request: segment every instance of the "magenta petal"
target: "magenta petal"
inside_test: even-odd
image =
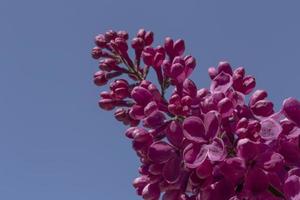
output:
[[[210,90],[213,92],[217,91],[225,93],[232,85],[232,78],[229,74],[222,72],[219,74],[214,78],[210,87]]]
[[[227,200],[231,198],[234,194],[234,185],[227,179],[221,179],[221,180],[214,183],[203,189],[201,192],[199,200]]]
[[[276,171],[282,168],[284,163],[284,158],[281,154],[270,151],[267,151],[258,156],[258,157],[256,160],[256,165],[268,171]]]
[[[185,164],[188,168],[196,168],[200,166],[205,160],[207,157],[207,151],[208,153],[207,147],[206,149],[204,145],[195,144],[191,143],[185,148],[183,153],[183,157]]]
[[[274,120],[270,118],[264,119],[266,120],[261,121],[261,130],[259,134],[261,137],[262,138],[266,140],[272,140],[277,139],[279,135],[282,131],[282,128],[280,124]]]
[[[287,136],[287,139],[294,139],[300,136],[300,128],[295,127],[295,128],[291,130]]]
[[[300,127],[300,101],[294,98],[289,98],[285,100],[284,101],[283,106],[283,110],[286,117],[295,123]]]
[[[300,178],[300,168],[296,167],[294,168],[290,170],[289,170],[288,174],[289,176],[294,175],[299,176]]]
[[[180,198],[181,193],[180,190],[169,190],[165,192],[162,198],[162,200],[179,200]]]
[[[169,125],[167,129],[166,130],[166,134],[167,138],[171,144],[177,147],[181,147],[183,139],[183,133],[181,123],[177,121],[172,121]]]
[[[204,122],[206,133],[206,138],[207,140],[215,138],[218,132],[219,128],[220,119],[219,118],[219,114],[215,111],[211,111],[207,113],[206,113],[204,117]]]
[[[149,159],[156,163],[163,163],[168,161],[172,156],[174,152],[173,151],[173,147],[171,146],[167,143],[163,141],[158,141],[154,143],[149,147],[148,154]]]
[[[230,177],[230,180],[233,182],[231,183],[237,184],[243,178],[245,174],[246,168],[244,160],[238,157],[232,157],[234,158],[229,158],[220,164],[218,169],[220,174],[221,174],[225,177]]]
[[[208,158],[212,161],[220,161],[224,160],[226,156],[226,152],[225,147],[223,140],[219,138],[215,138],[211,144],[207,145],[208,151]]]
[[[204,179],[212,175],[213,166],[209,159],[206,159],[198,168],[197,166],[196,172],[197,176],[202,179]]]
[[[252,141],[250,139],[246,138],[245,139],[241,139],[238,141],[237,148],[238,152],[238,156],[242,158],[246,161],[250,161],[254,159],[258,154],[263,151],[265,147],[266,146],[261,143]]]
[[[285,182],[284,187],[284,192],[287,198],[291,200],[299,200],[300,198],[300,177],[295,175],[291,175],[293,176],[289,176]]]
[[[154,163],[150,165],[149,164],[148,172],[152,174],[153,175],[160,175],[162,172],[162,170],[164,166],[164,164],[160,164]]]
[[[268,187],[269,182],[268,177],[264,171],[258,168],[254,168],[254,169],[249,170],[246,176],[245,184],[244,188],[252,193],[258,193],[266,191],[266,190]]]
[[[160,194],[160,190],[158,184],[156,183],[151,183],[147,185],[146,185],[143,190],[142,192],[142,196],[144,200],[155,200],[159,199]]]
[[[199,117],[193,116],[189,116],[191,117],[186,118],[183,123],[183,132],[185,137],[190,140],[195,142],[199,142],[200,143],[205,142],[204,138],[205,136],[205,129],[204,125],[202,121]]]
[[[180,173],[181,169],[181,159],[177,156],[175,156],[170,159],[169,159],[167,163],[165,163],[163,170],[163,176],[168,183],[172,183],[176,182],[179,178]]]
[[[291,143],[293,142],[283,141],[280,146],[279,153],[284,156],[285,160],[288,164],[299,166],[300,166],[300,150],[297,144]]]
[[[135,179],[134,180],[132,184],[133,184],[133,186],[136,190],[138,195],[142,195],[142,192],[145,186],[149,183],[149,179],[148,176],[141,176]]]

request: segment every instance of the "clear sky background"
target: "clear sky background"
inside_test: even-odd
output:
[[[207,68],[224,59],[229,60],[233,66],[245,66],[248,73],[255,75],[259,88],[268,90],[271,98],[278,108],[283,99],[290,96],[300,99],[300,67],[299,63],[300,53],[300,1],[296,0],[285,1],[281,0],[253,0],[249,1],[233,0],[222,1],[208,0],[154,0],[150,1],[138,0],[87,0],[83,1],[59,0],[0,0],[0,162],[0,200],[114,200],[118,199],[139,200],[130,184],[137,175],[138,161],[129,141],[123,135],[125,128],[114,120],[112,114],[98,109],[97,103],[100,90],[92,84],[92,76],[97,68],[97,62],[91,59],[90,50],[93,46],[93,39],[96,34],[111,29],[128,30],[132,37],[141,26],[155,32],[156,43],[163,41],[164,37],[169,36],[186,39],[187,51],[197,58],[198,66],[192,78],[200,85],[208,86]]]

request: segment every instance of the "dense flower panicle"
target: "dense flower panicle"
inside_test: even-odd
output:
[[[115,110],[114,115],[117,120],[130,127],[126,130],[125,134],[132,142],[132,147],[142,163],[139,169],[140,176],[134,180],[133,185],[138,195],[147,200],[242,200],[247,199],[270,200],[282,199],[300,200],[300,102],[294,98],[284,100],[282,109],[277,113],[274,109],[274,105],[268,98],[268,93],[260,89],[255,91],[256,82],[254,77],[247,74],[243,67],[234,68],[226,61],[222,61],[215,67],[209,67],[208,72],[211,81],[210,88],[198,88],[194,82],[189,78],[196,66],[196,59],[190,55],[185,55],[185,44],[183,39],[174,40],[168,36],[162,45],[153,46],[154,38],[153,32],[140,29],[130,43],[128,33],[124,31],[108,31],[95,37],[96,46],[92,50],[92,57],[99,61],[99,70],[94,75],[94,83],[98,86],[109,84],[108,91],[103,91],[100,95],[99,106],[105,110]],[[148,71],[153,69],[157,77],[157,85],[147,79]],[[173,87],[172,91],[167,98],[166,91]],[[129,46],[133,51],[133,58],[130,57]],[[246,95],[250,95],[249,102],[245,100]],[[128,76],[127,80],[124,75]]]

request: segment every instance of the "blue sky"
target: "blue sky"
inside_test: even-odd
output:
[[[112,114],[98,109],[97,102],[100,89],[92,84],[91,78],[97,67],[97,63],[90,58],[90,50],[93,46],[93,36],[108,29],[127,30],[132,35],[141,27],[155,31],[156,44],[168,36],[185,39],[188,52],[197,58],[198,64],[193,79],[202,86],[208,86],[207,68],[225,59],[230,61],[233,66],[245,66],[248,73],[255,75],[259,88],[268,90],[271,98],[278,108],[283,99],[290,96],[300,99],[299,84],[300,68],[299,64],[300,50],[299,1],[263,0],[241,1],[237,0],[223,1],[212,0],[208,1],[194,0],[185,1],[163,0],[144,1],[138,0],[88,0],[84,1],[56,0],[47,1],[37,0],[0,0],[0,122],[0,199],[9,200],[60,200],[139,199],[131,186],[132,179],[137,176],[138,161],[128,141],[123,134],[125,127],[113,120]]]

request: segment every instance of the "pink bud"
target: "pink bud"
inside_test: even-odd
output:
[[[103,48],[105,48],[107,44],[107,41],[104,35],[100,34],[96,36],[95,39],[95,43],[98,47]]]
[[[106,73],[103,71],[97,71],[94,75],[94,82],[97,86],[101,86],[105,85],[108,81],[108,79],[106,77]]]
[[[220,101],[218,103],[219,112],[221,113],[222,117],[230,117],[232,115],[234,107],[233,109],[233,105],[232,102],[229,98],[225,98]]]
[[[145,107],[144,110],[145,115],[148,116],[152,113],[158,109],[157,103],[154,101],[149,102]]]
[[[268,95],[266,91],[262,90],[256,90],[252,95],[250,99],[250,103],[249,101],[250,106],[255,104],[256,102],[264,99],[267,98]]]
[[[146,185],[144,189],[143,188],[142,196],[144,200],[158,200],[160,195],[160,190],[157,183],[154,183]]]
[[[256,85],[255,78],[251,76],[247,76],[244,78],[243,87],[243,92],[244,94],[248,94],[252,92]]]
[[[105,33],[105,37],[106,41],[110,41],[115,39],[117,37],[117,33],[115,32],[116,31],[110,30]]]
[[[154,162],[157,163],[164,163],[168,161],[173,155],[174,154],[173,149],[174,148],[167,143],[163,141],[157,141],[159,142],[154,142],[150,147],[148,153],[149,158]]]
[[[165,114],[164,116],[163,112],[159,111],[155,111],[151,113],[148,117],[143,119],[143,124],[145,127],[152,128],[156,128],[163,125],[165,120]]]
[[[218,74],[218,73],[215,67],[211,67],[208,69],[208,73],[211,79],[214,79]]]
[[[117,34],[117,36],[125,40],[128,40],[129,36],[127,32],[125,31],[118,31]]]
[[[186,79],[183,83],[183,89],[186,94],[192,97],[195,97],[197,94],[197,88],[195,84],[192,80],[188,79]]]
[[[171,78],[172,78],[176,79],[183,71],[184,70],[184,66],[179,63],[176,63],[172,65],[171,68],[170,72]]]
[[[122,38],[118,37],[116,37],[114,41],[115,44],[118,50],[122,53],[123,53],[127,52],[128,48],[127,42]]]
[[[142,38],[136,37],[137,38],[133,38],[131,44],[132,48],[134,48],[136,50],[142,50],[144,47],[144,42]]]
[[[94,47],[92,50],[92,56],[94,59],[98,59],[103,55],[102,50],[102,49],[98,47]]]
[[[165,40],[164,45],[166,51],[169,56],[173,56],[174,54],[173,46],[174,44],[173,40],[169,37],[168,36]]]
[[[169,125],[166,131],[166,134],[167,138],[171,144],[177,147],[181,147],[183,140],[183,133],[181,123],[180,123],[177,121],[172,121]]]
[[[143,39],[144,39],[146,32],[144,29],[139,29],[137,35],[137,37],[139,37]]]
[[[146,89],[140,86],[138,86],[134,88],[131,93],[131,97],[139,104],[141,105],[145,105],[152,100],[152,96],[153,97],[151,93]]]
[[[148,33],[147,31],[144,37],[145,45],[147,46],[152,44],[154,39],[154,35],[152,31],[148,31]]]
[[[122,121],[127,117],[126,110],[124,108],[119,108],[115,111],[114,115],[115,117],[118,121]]]
[[[243,77],[245,76],[245,69],[242,67],[237,67],[239,68],[235,69],[233,74],[239,75]]]
[[[150,46],[146,46],[143,51],[142,55],[144,63],[149,66],[151,66],[153,63],[155,54],[155,50]]]
[[[112,99],[102,99],[99,101],[99,105],[102,109],[106,110],[110,110],[114,109],[115,105],[115,101]]]
[[[292,121],[299,127],[300,127],[300,103],[297,99],[293,98],[287,98],[289,99],[285,99],[283,103],[283,110],[286,117]]]
[[[251,107],[252,112],[256,115],[265,117],[269,116],[274,113],[273,107],[273,103],[271,101],[267,100],[260,100],[258,101],[253,105]]]
[[[174,49],[174,51],[175,55],[179,56],[183,54],[185,50],[185,45],[184,40],[180,39],[176,40],[178,41],[175,41],[173,49]]]
[[[194,57],[190,56],[187,56],[184,58],[185,62],[185,69],[186,77],[189,77],[195,68],[196,66],[196,59]]]
[[[219,61],[218,68],[218,74],[222,72],[232,75],[233,73],[231,66],[229,63],[230,62],[225,61],[221,61],[220,63]]]
[[[164,60],[162,64],[162,68],[165,75],[169,77],[171,72],[170,73],[171,69],[171,64],[168,60]]]

